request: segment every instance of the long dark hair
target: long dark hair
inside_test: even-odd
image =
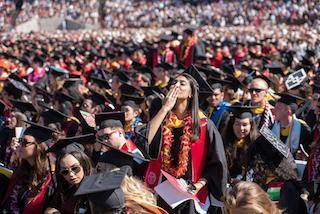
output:
[[[192,96],[189,103],[188,104],[188,110],[191,111],[192,125],[193,135],[191,139],[193,141],[197,140],[199,138],[201,129],[200,127],[199,108],[199,101],[198,96],[199,98],[199,93],[198,84],[195,79],[188,74],[184,74],[184,73],[180,75],[183,76],[187,78],[191,87],[192,92]]]
[[[31,166],[28,161],[23,159],[17,169],[17,178],[19,178],[19,181],[26,189],[31,188],[29,189],[39,190],[42,186],[46,179],[48,175],[48,167],[49,167],[45,150],[46,146],[43,144],[39,144],[36,142],[33,144],[35,145],[34,162],[34,166]]]
[[[64,198],[64,196],[70,188],[70,185],[59,172],[61,171],[60,161],[67,155],[71,155],[76,159],[78,160],[80,165],[83,169],[84,173],[84,176],[88,176],[92,174],[92,168],[93,170],[92,164],[90,159],[84,152],[78,151],[74,151],[72,152],[63,154],[58,157],[56,161],[56,168],[57,188],[57,196],[59,201],[60,199],[60,202],[63,202]]]
[[[232,144],[236,139],[236,137],[233,130],[233,125],[235,121],[235,117],[233,116],[231,116],[229,120],[227,125],[224,128],[221,133],[224,144],[225,143],[231,142]],[[249,135],[245,138],[250,142],[248,143],[252,143],[258,138],[259,134],[258,127],[253,119],[250,119],[250,123],[251,127]],[[225,146],[227,146],[226,144]]]

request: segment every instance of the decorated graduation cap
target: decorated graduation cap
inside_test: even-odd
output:
[[[126,175],[130,173],[130,167],[122,167],[119,169],[115,169],[115,170],[84,177],[84,178],[74,196],[86,196],[95,206],[98,210],[105,211],[121,210],[125,206],[125,202],[124,193],[121,187],[123,181]]]
[[[26,102],[18,100],[10,100],[10,101],[16,109],[17,109],[24,113],[25,112],[37,112],[37,111],[34,105],[30,102]]]
[[[270,166],[274,167],[274,171],[276,175],[280,176],[286,180],[290,180],[291,179],[296,180],[297,178],[296,164],[288,146],[282,142],[279,138],[277,138],[271,130],[264,124],[259,131],[261,135],[256,139],[255,144],[256,145],[254,151],[251,151],[252,155],[255,156],[260,153],[262,159]]]
[[[124,112],[106,112],[104,113],[96,114],[95,117],[96,126],[100,128],[98,129],[102,129],[110,127],[118,127],[123,128],[125,123],[125,116]]]
[[[200,74],[196,67],[193,65],[192,65],[181,74],[186,75],[187,75],[193,79],[194,79],[197,84],[196,88],[197,87],[199,91],[199,95],[203,97],[201,98],[204,98],[208,96],[213,93],[212,89],[207,82]]]
[[[276,93],[276,95],[280,96],[280,99],[277,100],[277,102],[280,102],[285,104],[289,106],[291,109],[293,113],[298,109],[298,102],[301,101],[301,102],[305,101],[305,99],[301,97],[288,93]]]
[[[52,152],[58,155],[59,154],[65,154],[70,153],[74,151],[79,151],[84,152],[84,147],[83,145],[96,143],[95,142],[95,135],[93,134],[85,134],[87,135],[83,135],[65,138],[60,139],[47,150],[47,152]]]
[[[45,126],[43,126],[39,124],[32,122],[28,121],[24,121],[31,126],[27,127],[24,133],[24,135],[28,135],[32,136],[36,139],[38,143],[41,143],[48,140],[52,138],[52,134],[55,133],[59,133],[59,132],[55,130]]]
[[[245,119],[247,118],[252,119],[253,117],[253,115],[252,110],[258,107],[256,106],[246,106],[238,105],[228,106],[229,109],[232,113],[235,118],[241,119]]]

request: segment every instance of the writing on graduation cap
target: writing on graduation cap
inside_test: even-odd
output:
[[[259,131],[268,141],[269,142],[286,158],[288,158],[290,151],[289,147],[285,144],[273,134],[273,132],[265,125],[263,125]]]
[[[296,87],[302,83],[307,77],[307,75],[304,69],[302,69],[304,68],[300,69],[289,75],[286,81],[285,80],[285,85],[288,90],[292,89],[292,88]]]

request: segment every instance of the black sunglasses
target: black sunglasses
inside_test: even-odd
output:
[[[21,139],[20,142],[22,147],[27,147],[29,145],[34,143],[35,142],[31,142],[24,139]]]
[[[64,176],[66,176],[71,172],[73,172],[75,174],[79,173],[81,171],[81,167],[79,166],[74,166],[69,169],[64,169],[60,171],[60,174]]]
[[[259,93],[266,90],[267,89],[259,89],[255,88],[251,88],[250,87],[249,92],[252,93],[254,92]]]

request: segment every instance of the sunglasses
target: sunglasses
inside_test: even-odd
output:
[[[22,147],[26,147],[30,145],[35,143],[36,142],[31,142],[24,139],[21,139],[20,142]]]
[[[252,93],[254,92],[259,93],[266,90],[267,89],[259,89],[255,88],[251,88],[250,87],[249,92]]]
[[[75,174],[79,173],[81,171],[81,167],[79,166],[74,166],[69,169],[64,169],[60,171],[60,174],[64,176],[70,175],[68,174],[71,172],[73,172]]]

